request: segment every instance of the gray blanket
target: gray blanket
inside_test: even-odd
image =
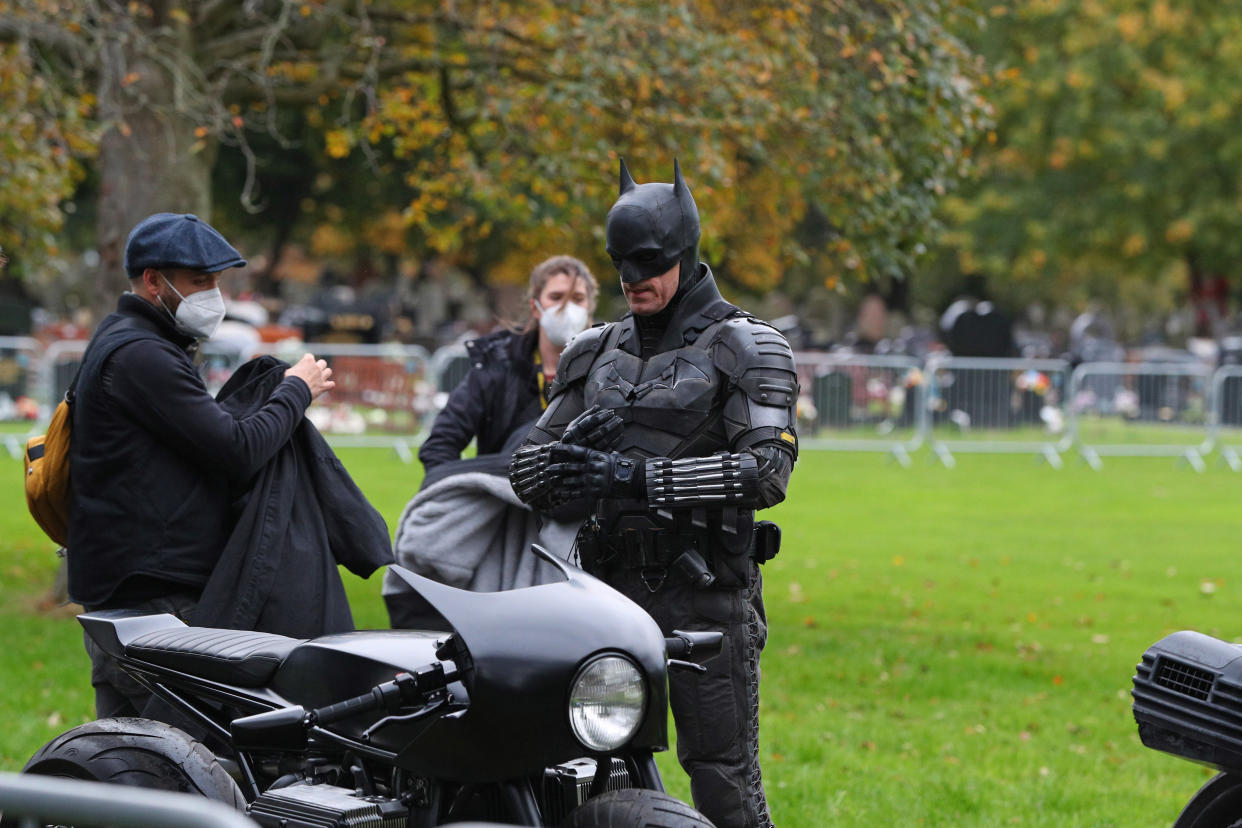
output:
[[[396,529],[394,547],[397,563],[419,574],[450,585],[475,591],[499,591],[545,583],[557,577],[554,570],[530,552],[531,543],[538,543],[558,557],[569,559],[578,525],[546,521],[541,531],[534,513],[517,498],[506,477],[477,471],[451,475],[421,490],[405,507]],[[383,594],[388,597],[409,590],[394,574],[385,575]]]

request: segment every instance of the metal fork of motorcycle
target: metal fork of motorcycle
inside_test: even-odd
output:
[[[542,825],[542,818],[535,797],[534,792],[529,779],[522,778],[503,782],[499,785],[501,794],[513,819],[517,820],[516,824],[536,827]]]
[[[664,793],[665,789],[652,753],[651,751],[637,750],[626,760],[631,766],[633,775],[637,782],[637,787],[643,788]]]

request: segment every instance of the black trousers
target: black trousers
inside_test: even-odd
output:
[[[680,668],[669,671],[670,701],[675,723],[678,759],[689,776],[695,806],[719,828],[770,828],[771,824],[763,786],[758,756],[758,712],[761,651],[766,641],[767,629],[759,567],[751,561],[746,585],[697,589],[674,569],[654,592],[636,569],[609,567],[595,574],[644,608],[667,636],[675,629],[690,631],[722,631],[724,635],[721,653],[705,663],[705,674]]]

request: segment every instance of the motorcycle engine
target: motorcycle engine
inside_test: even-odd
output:
[[[1242,772],[1242,647],[1191,631],[1181,631],[1168,636],[1149,647],[1133,678],[1133,712],[1143,745],[1225,771]]]
[[[308,784],[301,783],[264,792],[246,808],[248,816],[259,825],[270,828],[405,828],[409,814],[408,808],[398,800],[375,796],[360,796],[350,789],[324,784]]]

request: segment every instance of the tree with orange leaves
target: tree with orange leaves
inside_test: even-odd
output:
[[[205,1],[0,0],[0,39],[18,43],[37,57],[40,77],[87,102],[103,133],[98,146],[100,293],[112,294],[127,228],[155,209],[210,212],[209,176],[221,143],[239,147],[247,167],[235,187],[243,204],[261,212],[265,197],[253,187],[265,156],[254,149],[257,132],[282,143],[281,125],[292,112],[310,128],[323,164],[360,157],[386,180],[385,203],[342,207],[379,216],[397,210],[419,252],[452,254],[500,279],[520,279],[536,251],[603,249],[596,235],[619,153],[652,175],[679,157],[715,232],[703,245],[725,282],[759,292],[800,275],[802,288],[906,273],[935,235],[935,205],[969,167],[969,148],[989,117],[979,87],[980,65],[947,27],[958,3],[927,0],[764,0],[746,3],[637,0],[605,4],[540,0],[531,3],[302,0]]]

